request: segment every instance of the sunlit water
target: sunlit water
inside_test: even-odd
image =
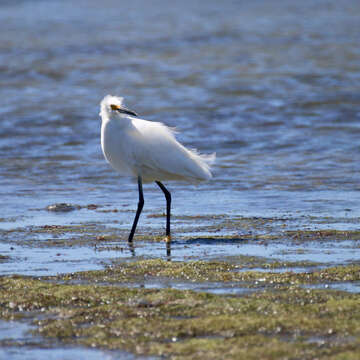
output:
[[[38,1],[2,2],[0,6],[0,156],[1,230],[45,225],[94,223],[123,230],[130,228],[137,200],[136,184],[117,175],[102,158],[99,140],[100,123],[98,104],[106,93],[125,96],[128,106],[146,119],[163,122],[180,130],[178,138],[185,144],[207,153],[217,152],[213,181],[198,186],[181,183],[168,184],[173,196],[173,215],[178,216],[219,215],[231,219],[235,217],[291,218],[292,227],[358,229],[360,216],[359,154],[360,116],[360,3],[355,0],[288,1],[284,0],[240,2],[236,1],[138,1],[92,0],[75,2],[63,1]],[[8,235],[2,239],[1,253],[12,257],[12,261],[1,264],[2,273],[20,272],[37,275],[101,267],[101,259],[116,257],[117,252],[97,253],[92,248],[80,249],[38,249],[35,242],[27,248],[16,245],[15,239]],[[164,197],[155,185],[145,185],[145,211],[139,223],[139,230],[162,233],[165,219],[150,216],[164,212]],[[202,251],[187,253],[199,258],[237,253],[263,255],[276,253],[276,248],[269,251],[259,245],[219,244],[209,247],[201,243]],[[184,234],[175,231],[188,226],[188,235],[195,237],[206,235],[206,230],[192,230],[190,226],[202,226],[201,219],[178,220],[174,219],[174,243],[172,254],[174,259],[184,259],[183,243],[175,241]],[[96,212],[85,208],[68,213],[49,213],[45,207],[58,201],[82,205],[96,204],[105,209],[119,209],[117,213]],[[136,250],[139,256],[165,256],[164,245],[142,245]],[[348,251],[342,259],[327,257],[330,263],[359,260]],[[319,244],[307,259],[322,257]],[[223,229],[221,235],[235,234]],[[247,231],[238,228],[239,237]],[[132,256],[126,249],[122,256]]]

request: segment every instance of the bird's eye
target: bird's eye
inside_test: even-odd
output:
[[[119,110],[120,107],[118,105],[112,104],[110,106],[112,110]]]

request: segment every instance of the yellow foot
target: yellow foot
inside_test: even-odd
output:
[[[163,242],[170,243],[171,243],[171,235],[166,235],[163,240],[165,241]]]

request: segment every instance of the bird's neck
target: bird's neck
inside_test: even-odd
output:
[[[113,123],[117,125],[117,127],[127,128],[127,127],[131,126],[132,122],[131,117],[127,115],[117,114],[113,116],[108,116],[108,114],[104,114],[104,116],[102,116],[102,124],[105,125],[109,123]]]

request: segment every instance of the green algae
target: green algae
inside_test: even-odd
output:
[[[0,253],[0,262],[5,262],[11,259],[10,258],[10,257],[6,255],[1,255]]]
[[[4,319],[31,318],[37,326],[36,332],[46,338],[71,344],[126,350],[139,354],[159,355],[175,359],[193,359],[198,358],[217,359],[221,358],[234,359],[244,358],[249,359],[328,359],[355,358],[359,355],[360,337],[360,299],[358,295],[337,291],[313,290],[290,286],[273,291],[265,291],[238,297],[169,289],[131,289],[114,286],[62,284],[22,277],[2,277],[0,281],[0,316]],[[312,339],[322,339],[320,344]]]
[[[103,240],[110,241],[118,240],[118,235],[114,234],[112,230],[107,229],[99,224],[83,224],[79,225],[54,225],[32,226],[21,228],[16,228],[8,230],[2,230],[0,231],[3,241],[10,240],[12,244],[16,244],[22,246],[33,246],[50,248],[53,247],[93,246],[94,246],[105,241]]]
[[[242,359],[358,359],[360,346],[359,295],[330,290],[303,289],[306,284],[324,284],[360,281],[360,265],[324,267],[329,265],[306,261],[290,262],[250,256],[229,256],[211,261],[170,262],[161,260],[125,261],[119,260],[103,270],[48,277],[38,280],[22,277],[4,277],[0,279],[0,316],[4,319],[30,319],[36,326],[36,333],[51,341],[79,345],[127,350],[139,354],[157,355],[177,359]],[[214,226],[192,227],[178,227],[177,232],[186,244],[200,239],[186,235],[188,231],[204,230],[215,233],[208,240],[221,241],[256,241],[260,243],[289,241],[298,244],[314,241],[358,240],[359,232],[330,230],[324,231],[297,230],[291,232],[280,225],[287,219],[240,218],[231,222],[224,217],[203,217],[203,221],[214,220]],[[65,226],[49,225],[2,232],[6,236],[17,236],[20,244],[35,246],[94,246],[98,250],[115,249],[113,242],[121,237],[126,239],[128,232],[95,224]],[[261,289],[255,293],[246,292],[240,297],[170,289],[130,288],[126,286],[140,286],[155,279],[162,285],[180,280],[192,284],[207,282],[222,284],[237,284],[241,287]],[[163,240],[163,236],[148,235],[146,230],[137,235],[137,242],[154,242]],[[237,234],[221,236],[219,229],[228,233],[234,230]],[[306,268],[301,274],[293,272],[293,268]],[[115,248],[121,250],[128,245],[125,241]],[[184,221],[194,221],[192,217],[180,219]]]
[[[333,229],[328,229],[324,230],[308,230],[286,231],[285,235],[290,237],[291,239],[299,241],[315,241],[313,240],[319,241],[324,240],[331,241],[338,240],[336,241],[351,240],[360,240],[360,231],[358,230],[345,231]]]
[[[260,268],[266,270],[276,269],[280,269],[305,268],[315,268],[326,265],[324,263],[305,260],[301,261],[282,261],[278,259],[268,258],[259,256],[239,255],[234,256],[223,256],[220,258],[214,258],[214,261],[218,261],[225,262],[236,265],[236,269],[253,269]]]
[[[164,278],[202,282],[241,282],[243,286],[251,286],[258,285],[259,281],[263,285],[274,285],[313,284],[325,282],[339,282],[360,281],[360,265],[354,264],[346,266],[339,266],[317,269],[306,272],[297,273],[292,271],[279,272],[263,271],[243,271],[242,265],[234,263],[215,261],[205,261],[171,262],[157,259],[155,260],[143,260],[135,262],[125,262],[109,267],[104,270],[81,272],[74,274],[67,274],[56,278],[63,280],[84,280],[104,283],[135,282],[142,282],[156,278],[164,279]],[[302,262],[291,263],[275,262],[273,269],[285,266],[299,266]]]
[[[292,225],[290,219],[282,218],[234,217],[230,219],[223,215],[206,215],[202,216],[173,216],[180,223],[174,232],[174,239],[180,239],[184,244],[203,239],[210,241],[232,241],[243,242],[250,241],[262,244],[290,241],[298,245],[316,241],[327,241],[360,240],[360,230],[343,231],[334,229],[322,230],[312,230],[297,228],[302,225],[296,222]],[[119,229],[118,226],[112,227],[105,226],[99,222],[70,225],[54,225],[32,226],[7,230],[0,230],[2,241],[10,241],[19,245],[33,245],[35,241],[38,246],[47,247],[72,246],[99,246],[106,251],[106,246],[113,247],[113,242],[121,241],[119,246],[124,246],[130,229]],[[135,242],[156,242],[163,241],[163,231],[159,229],[156,233],[149,227],[143,226],[138,229]],[[99,205],[88,205],[84,207],[90,209],[94,206],[95,211],[116,212],[120,211],[116,209],[97,209]],[[165,214],[148,214],[148,219],[162,217]],[[194,233],[200,234],[206,232],[206,237],[194,237]],[[199,219],[202,225],[195,225]],[[288,230],[292,226],[298,229],[294,230]],[[120,210],[125,213],[130,210]]]

